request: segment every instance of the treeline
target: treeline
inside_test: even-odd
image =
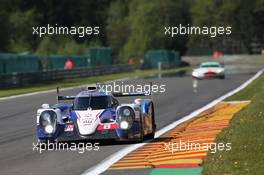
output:
[[[185,53],[187,49],[198,48],[220,49],[228,53],[248,53],[252,52],[252,47],[256,46],[263,47],[264,36],[263,32],[264,24],[264,0],[157,0],[90,0],[1,0],[0,8],[0,52],[12,52],[16,53],[29,52],[40,54],[78,54],[87,52],[89,47],[100,46],[109,46],[113,48],[113,54],[120,58],[135,57],[141,57],[148,49],[173,49]],[[100,34],[97,36],[91,36],[81,37],[68,35],[39,37],[32,35],[32,26],[45,26],[48,24],[62,26],[100,26]],[[196,26],[232,26],[232,35],[215,37],[196,35],[178,35],[172,38],[165,35],[164,26],[180,26],[178,24]]]

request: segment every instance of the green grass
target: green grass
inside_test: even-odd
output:
[[[160,71],[156,69],[150,70],[136,70],[132,72],[126,73],[115,74],[107,75],[96,76],[84,78],[70,79],[63,80],[52,83],[40,84],[33,85],[25,87],[17,88],[4,89],[0,90],[0,97],[4,97],[9,96],[22,94],[53,89],[57,87],[63,88],[68,87],[79,86],[91,83],[95,83],[113,80],[124,78],[127,78],[142,77],[155,75],[159,73],[171,73],[176,72],[181,70],[185,70],[189,69],[186,67],[182,67],[184,68],[177,68],[164,70]]]
[[[245,108],[239,112],[235,114],[234,118],[232,119],[229,127],[221,132],[217,137],[216,142],[219,143],[232,143],[232,149],[229,151],[219,151],[215,154],[209,153],[206,158],[204,162],[203,167],[202,174],[207,175],[214,175],[221,174],[230,175],[228,174],[237,175],[263,175],[264,171],[264,75],[262,75],[245,89],[231,97],[227,100],[251,100],[251,103]]]
[[[264,75],[261,76],[257,79],[251,83],[251,84],[241,91],[226,99],[227,101],[240,100],[249,100],[255,95],[260,92],[264,90]]]

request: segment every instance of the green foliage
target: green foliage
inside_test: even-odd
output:
[[[9,48],[10,42],[9,43],[10,32],[9,34],[10,28],[10,21],[9,23],[8,17],[9,17],[7,12],[5,11],[0,11],[0,24],[1,28],[0,37],[0,51],[5,52],[9,51],[8,46]]]
[[[106,26],[105,22],[108,11],[107,10],[111,0],[103,0],[93,1],[79,0],[78,3],[74,0],[66,0],[60,3],[53,1],[43,1],[45,0],[35,1],[27,0],[21,1],[17,0],[7,1],[4,0],[0,2],[0,22],[1,26],[0,41],[0,52],[13,52],[17,53],[24,52],[36,52],[43,55],[60,53],[63,54],[73,54],[86,53],[89,47],[104,45],[106,42],[106,35],[103,34]],[[90,26],[92,27],[99,26],[101,35],[97,37],[89,37],[79,38],[75,36],[70,37],[66,35],[57,37],[49,36],[40,38],[36,35],[33,35],[33,27],[47,26],[47,24],[53,25],[57,24],[59,26]]]
[[[154,0],[150,1],[134,0],[99,0],[95,1],[79,0],[66,0],[62,2],[41,0],[38,1],[26,0],[21,1],[17,0],[8,1],[4,0],[0,2],[0,23],[1,27],[0,40],[0,52],[35,52],[43,54],[57,53],[70,54],[77,54],[87,50],[90,45],[98,45],[112,47],[114,55],[124,58],[123,63],[129,56],[138,57],[142,57],[149,49],[161,49],[176,50],[184,53],[188,47],[196,48],[204,44],[211,47],[229,47],[229,45],[218,45],[226,41],[233,40],[242,44],[248,52],[252,43],[263,43],[264,37],[263,33],[264,23],[264,0],[235,0],[231,1],[227,0],[219,0],[215,1],[205,0]],[[48,24],[62,26],[100,26],[100,34],[97,36],[89,36],[82,38],[75,36],[70,37],[65,35],[58,39],[54,37],[42,38],[32,34],[32,27],[45,26]],[[211,38],[207,36],[187,35],[178,35],[173,38],[164,35],[164,26],[179,26],[179,24],[193,26],[232,26],[232,36],[224,37]],[[67,43],[59,43],[59,41],[64,41]]]
[[[107,31],[108,41],[112,48],[115,55],[119,55],[120,49],[124,46],[127,41],[130,31],[128,20],[128,14],[129,10],[128,7],[129,1],[127,0],[117,0],[111,4],[107,20]]]
[[[56,54],[57,52],[57,45],[58,47],[57,43],[53,42],[55,41],[49,38],[51,37],[44,37],[40,43],[38,49],[36,50],[37,54],[44,55],[48,55],[54,53]]]
[[[194,1],[194,2],[190,9],[192,16],[192,21],[194,26],[232,26],[232,34],[227,37],[222,36],[217,38],[211,38],[207,36],[195,36],[190,38],[189,46],[197,46],[203,42],[216,46],[223,41],[228,40],[239,41],[245,48],[244,52],[250,52],[250,45],[255,42],[256,43],[263,43],[264,37],[262,30],[264,26],[264,0],[247,0],[243,1],[239,0],[231,0],[233,1],[225,0],[214,1],[204,0]],[[222,46],[229,47],[228,45],[223,45],[219,47],[220,50]]]
[[[88,48],[100,46],[101,45],[100,41],[96,40],[80,44],[75,41],[70,37],[67,38],[63,37],[44,37],[40,43],[38,49],[37,47],[36,53],[40,55],[55,55],[53,54],[66,55],[81,54],[85,54],[88,52]]]
[[[120,55],[126,58],[130,56],[143,56],[147,50],[152,49],[161,49],[163,48],[179,50],[179,51],[184,52],[187,40],[187,36],[182,36],[177,38],[171,39],[164,35],[164,27],[170,25],[176,26],[180,24],[186,24],[190,22],[189,14],[188,12],[189,6],[188,1],[181,0],[176,3],[172,0],[168,0],[164,1],[160,0],[148,1],[133,0],[128,3],[123,0],[117,0],[110,8],[108,23],[108,31],[111,35],[109,37],[112,45],[113,44],[114,49],[118,51]]]
[[[36,26],[38,25],[34,18],[35,12],[32,8],[31,10],[24,11],[24,12],[20,10],[16,11],[15,12],[10,14],[9,20],[12,25],[10,41],[11,51],[14,52],[34,51],[36,48],[37,38],[32,37],[32,26]]]

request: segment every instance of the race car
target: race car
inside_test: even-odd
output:
[[[108,139],[134,141],[142,141],[146,138],[153,139],[156,128],[154,112],[154,105],[152,99],[136,99],[130,104],[119,104],[117,97],[143,96],[150,95],[143,93],[112,93],[101,91],[95,86],[91,86],[74,96],[59,96],[59,89],[57,89],[57,99],[58,103],[54,105],[43,104],[41,108],[37,110],[37,119],[36,134],[39,142],[43,143],[43,142],[47,143],[47,141],[54,142],[85,141],[89,140]],[[64,100],[64,104],[60,102]]]
[[[204,62],[200,64],[198,68],[194,69],[192,73],[192,77],[197,79],[212,78],[217,78],[224,79],[225,77],[225,70],[221,65],[220,63],[216,62]]]

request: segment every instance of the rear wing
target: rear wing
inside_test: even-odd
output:
[[[113,93],[111,94],[115,97],[123,97],[138,96],[151,96],[151,90],[148,92],[149,93],[145,92],[134,92],[122,93],[124,92]],[[152,82],[150,82],[150,89],[153,89],[152,88]]]
[[[150,92],[146,93],[147,92],[129,92],[127,93],[123,92],[119,92],[113,93],[111,94],[115,97],[122,97],[139,96],[150,96],[151,94],[151,91],[150,89],[150,91]],[[60,96],[59,93],[59,87],[57,87],[56,91],[57,103],[62,100],[67,101],[73,100],[77,97],[75,96]],[[88,91],[96,91],[97,88],[92,86],[87,88]],[[150,83],[150,86],[151,88],[149,88],[152,89],[152,83],[151,81]]]
[[[151,95],[151,93],[137,92],[125,93],[119,92],[121,93],[113,93],[111,94],[115,97],[123,97],[138,96],[147,96]]]
[[[59,93],[59,87],[57,87],[56,91],[57,103],[60,103],[58,102],[63,100],[64,101],[74,100],[76,96],[60,96]]]

